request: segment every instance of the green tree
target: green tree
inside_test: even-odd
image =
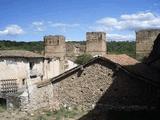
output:
[[[76,60],[75,59],[75,63],[80,64],[84,64],[88,62],[89,60],[93,58],[90,54],[83,54],[79,56],[78,56]]]

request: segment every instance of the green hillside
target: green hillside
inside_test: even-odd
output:
[[[33,51],[40,52],[44,49],[43,46],[43,42],[42,41],[32,42],[20,42],[5,40],[0,40],[0,50],[24,50]]]
[[[21,50],[19,49],[24,50],[32,51],[41,53],[40,52],[44,49],[43,41],[42,43],[42,41],[32,42],[19,42],[7,40],[0,40],[0,50]],[[135,57],[135,42],[133,41],[131,42],[127,41],[117,42],[113,41],[111,42],[107,42],[107,45],[108,53],[117,54],[122,54],[124,53],[129,55],[130,56]],[[85,44],[85,42],[83,41],[68,41],[71,43],[76,43]]]
[[[135,42],[134,41],[128,42],[130,41],[123,41],[119,42],[111,41],[113,42],[109,42],[108,41],[107,46],[108,53],[117,54],[126,54],[130,56],[135,58],[135,50],[136,52]]]

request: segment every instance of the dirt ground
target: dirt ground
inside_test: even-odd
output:
[[[76,120],[82,116],[83,114],[84,116],[84,112],[81,111],[71,110],[62,109],[58,111],[47,111],[43,110],[43,111],[41,110],[30,113],[25,112],[21,112],[17,110],[11,111],[3,110],[5,111],[0,111],[0,120]]]

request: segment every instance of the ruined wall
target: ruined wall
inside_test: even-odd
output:
[[[65,78],[62,78],[63,80],[59,82],[53,84],[53,90],[54,98],[58,101],[60,106],[81,106],[85,108],[90,109],[95,105],[102,104],[106,105],[119,107],[126,106],[132,106],[136,105],[145,106],[148,104],[150,105],[155,104],[158,102],[154,97],[153,93],[154,89],[151,93],[150,89],[152,89],[150,85],[146,84],[142,81],[137,80],[129,77],[128,75],[121,71],[117,72],[109,65],[106,65],[106,63],[104,63],[105,65],[94,64],[85,68],[84,71],[80,71],[73,74]]]
[[[109,108],[115,107],[118,108],[133,107],[140,108],[148,105],[153,107],[158,106],[159,102],[157,98],[159,94],[157,91],[157,89],[146,83],[128,76],[128,74],[121,70],[119,70],[114,66],[110,64],[105,64],[107,62],[97,61],[97,63],[87,66],[82,71],[80,70],[73,72],[62,78],[58,79],[51,84],[47,85],[43,87],[39,87],[30,88],[31,92],[25,98],[25,92],[22,96],[22,104],[21,106],[22,110],[35,110],[43,107],[45,108],[58,109],[61,107],[79,107],[86,110],[91,109],[95,106],[101,106]]]
[[[49,85],[43,87],[42,86],[39,90],[36,85],[29,86],[29,87],[24,93],[19,96],[20,102],[21,100],[20,105],[20,110],[23,111],[31,112],[35,110],[45,108],[50,109],[54,109],[51,107],[55,107],[57,108],[55,101],[54,103],[53,92],[53,87],[50,83]]]
[[[61,35],[54,35],[56,36],[48,35],[50,36],[45,36],[44,38],[45,52],[44,51],[45,57],[55,58],[53,57],[55,57],[59,58],[60,66],[60,70],[59,68],[60,73],[64,72],[65,66],[66,54],[66,50],[65,37]]]
[[[47,80],[56,76],[60,74],[60,60],[56,58],[55,59],[53,58],[51,59],[45,59],[44,62],[44,75],[43,79]]]
[[[10,80],[15,79],[17,83],[19,88],[23,87],[23,86],[22,82],[24,78],[26,82],[28,80],[30,80],[30,75],[33,74],[37,75],[40,81],[40,78],[43,74],[43,59],[41,58],[32,58],[28,59],[24,58],[1,58],[0,61],[0,83],[1,85],[1,80]],[[32,67],[32,71],[29,66],[30,66],[29,63],[32,62],[34,63],[33,69]],[[34,82],[37,81],[33,79],[32,81],[32,78],[30,82]]]
[[[62,59],[66,56],[70,58],[73,58],[82,54],[86,53],[90,54],[94,56],[95,55],[102,55],[106,54],[106,33],[104,32],[87,32],[86,35],[86,46],[84,43],[84,45],[77,43],[65,43],[65,37],[60,35],[51,36],[53,35],[46,36],[44,37],[45,53],[44,51],[45,56],[54,57],[60,57]]]
[[[87,32],[86,35],[86,52],[94,56],[95,55],[102,55],[106,54],[106,33],[104,32]]]
[[[48,35],[50,36],[46,36],[44,37],[45,51],[45,56],[54,57],[61,57],[59,58],[64,59],[64,57],[66,54],[65,38],[65,37],[61,35],[54,35],[56,36]]]
[[[153,29],[149,29],[151,30],[143,30],[136,32],[136,58],[140,60],[146,57],[148,57],[148,56],[151,51],[153,47],[154,41],[157,37],[160,32],[160,30],[158,29],[153,30],[155,29]]]
[[[77,43],[66,43],[66,56],[69,57],[75,57],[85,53],[86,49],[86,45],[84,45]]]

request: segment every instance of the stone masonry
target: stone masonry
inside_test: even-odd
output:
[[[66,56],[70,58],[72,58],[73,56],[73,58],[80,55],[84,54],[86,50],[86,45],[78,43],[74,43],[66,42]]]
[[[73,58],[79,55],[86,53],[93,55],[93,56],[98,55],[102,55],[106,54],[106,33],[104,32],[87,32],[86,35],[86,44],[72,43],[65,43],[65,37],[61,35],[57,35],[53,36],[52,35],[46,36],[44,38],[45,52],[45,56],[54,57],[60,57],[62,60],[65,57]]]
[[[60,73],[64,72],[65,67],[66,55],[66,50],[65,37],[61,35],[53,35],[55,36],[50,35],[49,36],[45,36],[44,39],[45,50],[44,54],[46,58],[47,57],[54,58],[54,57],[59,58],[60,62],[59,60],[60,64]]]
[[[54,35],[56,36],[48,35],[50,36],[46,36],[44,37],[45,49],[45,56],[54,57],[58,57],[62,59],[65,57],[66,53],[65,38],[64,36],[60,35]]]
[[[136,57],[138,60],[142,60],[144,58],[148,57],[148,56],[152,49],[153,47],[154,41],[157,37],[159,33],[160,35],[160,29],[148,29],[146,30],[141,30],[137,32],[136,33]]]
[[[115,64],[114,64],[97,59],[94,63],[90,63],[81,69],[71,72],[60,78],[53,80],[52,83],[42,86],[35,87],[29,95],[29,97],[26,97],[27,104],[25,103],[21,106],[27,106],[25,107],[21,107],[27,111],[29,111],[44,107],[54,109],[58,109],[62,107],[79,107],[86,110],[91,109],[95,106],[104,106],[102,107],[108,106],[107,109],[114,107],[119,108],[124,108],[136,106],[136,108],[147,107],[156,107],[159,102],[157,98],[158,96],[157,89],[148,84],[129,75],[122,70],[117,68]]]
[[[102,55],[106,54],[106,33],[104,32],[87,32],[86,35],[86,52],[94,56],[95,55]]]

